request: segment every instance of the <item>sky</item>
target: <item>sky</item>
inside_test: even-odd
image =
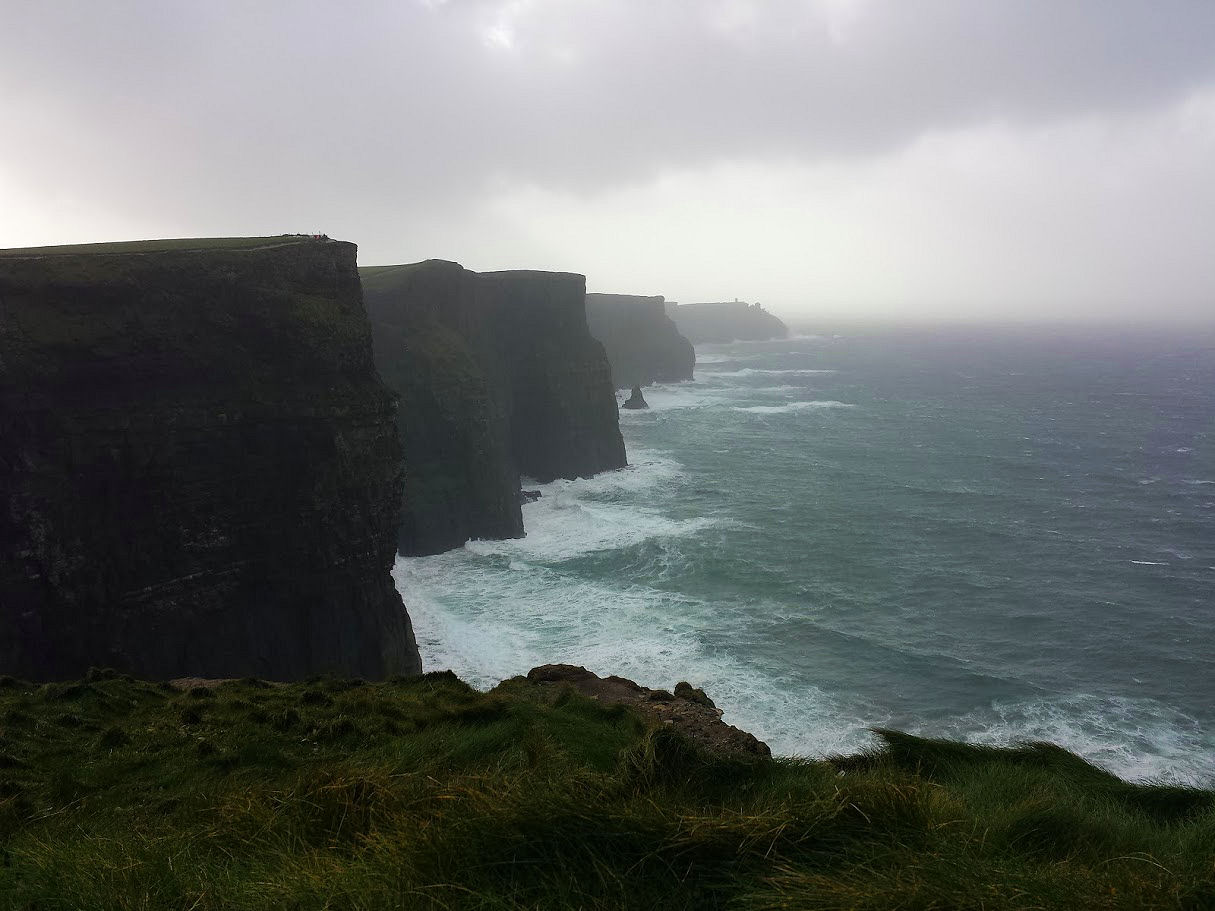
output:
[[[364,266],[444,257],[477,270],[531,268],[582,272],[594,291],[666,295],[672,301],[755,299],[780,316],[826,318],[1215,322],[1215,0],[385,0],[378,2],[111,0],[2,0],[0,15],[0,247],[163,237],[318,233],[358,242]]]

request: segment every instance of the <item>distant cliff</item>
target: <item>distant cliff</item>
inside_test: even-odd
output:
[[[587,319],[591,334],[603,344],[611,367],[613,382],[616,388],[629,388],[635,385],[648,385],[655,382],[674,382],[692,379],[695,360],[695,351],[690,341],[680,334],[675,324],[667,315],[664,297],[590,293],[586,297]]]
[[[519,494],[519,473],[545,481],[583,476],[624,466],[625,456],[608,364],[602,346],[588,334],[585,312],[585,278],[574,274],[518,271],[477,274],[450,262],[436,261],[361,269],[380,373],[402,398],[398,424],[405,453],[404,508],[398,548],[405,554],[433,553],[458,546],[469,538],[502,538],[522,534]]]
[[[694,343],[720,343],[738,340],[747,341],[786,338],[789,331],[783,322],[763,309],[759,304],[749,304],[737,301],[720,303],[667,304],[667,312],[682,334]]]
[[[400,449],[393,423],[396,405],[374,370],[353,245],[299,237],[138,243],[0,252],[0,608],[0,672],[35,678],[76,677],[95,664],[158,678],[192,675],[298,678],[322,672],[378,677],[421,670],[413,632],[390,575],[400,496]]]
[[[378,370],[386,383],[402,396],[397,421],[405,457],[403,509],[397,548],[406,555],[435,553],[457,547],[470,538],[510,538],[524,534],[519,499],[519,474],[510,439],[511,398],[495,359],[490,310],[486,296],[480,292],[476,275],[455,263],[434,260],[410,265],[361,269]]]

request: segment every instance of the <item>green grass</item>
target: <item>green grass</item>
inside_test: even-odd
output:
[[[143,253],[202,250],[234,250],[310,242],[308,236],[283,235],[264,237],[193,238],[146,240],[22,248],[0,249],[0,258],[7,257],[127,253]]]
[[[483,695],[446,673],[376,684],[328,679],[282,687],[244,680],[186,692],[98,672],[85,681],[35,686],[0,679],[0,907],[33,909],[724,908],[1209,908],[1215,906],[1215,813],[1210,792],[1125,783],[1055,747],[979,748],[883,732],[882,749],[829,762],[786,760],[747,762],[706,755],[670,731],[649,729],[629,711],[514,679]]]

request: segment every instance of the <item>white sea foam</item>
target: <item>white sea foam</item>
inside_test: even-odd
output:
[[[1215,739],[1204,733],[1196,720],[1154,700],[1096,696],[1079,693],[1073,696],[993,704],[990,710],[964,716],[942,731],[938,726],[933,733],[977,743],[1004,745],[1019,741],[1046,741],[1058,744],[1123,777],[1138,780],[1167,780],[1205,786],[1215,783]]]
[[[773,406],[760,405],[754,406],[734,406],[733,410],[755,414],[777,414],[807,411],[827,410],[843,408],[854,408],[854,405],[831,400],[821,401],[799,401]]]
[[[742,368],[734,371],[703,371],[707,378],[789,375],[802,375],[807,376],[833,374],[838,371],[831,369],[814,369],[804,368],[782,369],[758,368]]]

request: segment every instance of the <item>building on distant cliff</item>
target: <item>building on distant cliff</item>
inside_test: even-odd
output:
[[[783,322],[764,309],[757,303],[752,304],[737,300],[731,302],[680,304],[668,304],[667,311],[681,333],[694,343],[721,343],[733,341],[753,341],[788,337],[788,329]]]

